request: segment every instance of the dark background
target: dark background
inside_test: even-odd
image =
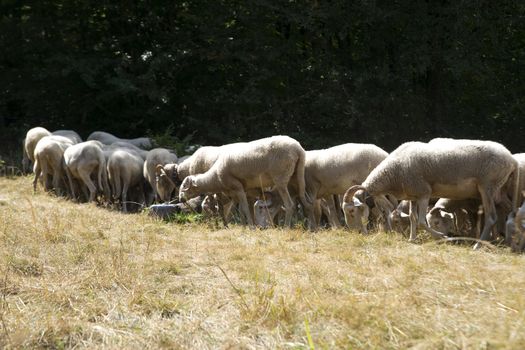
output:
[[[348,142],[372,142],[390,151],[406,140],[428,140],[434,136],[488,139],[503,142],[513,153],[525,151],[524,129],[525,89],[525,3],[518,1],[353,1],[345,0],[323,1],[253,0],[231,1],[26,1],[0,0],[0,154],[8,157],[21,150],[21,141],[29,127],[43,126],[50,130],[75,129],[84,139],[93,130],[104,130],[125,138],[161,134],[192,143],[217,144],[251,140],[275,134],[286,134],[299,140],[306,149],[322,148]]]

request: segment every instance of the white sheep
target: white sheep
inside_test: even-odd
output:
[[[60,195],[63,189],[67,189],[68,187],[65,181],[63,165],[63,155],[65,150],[74,144],[70,139],[61,136],[53,135],[45,136],[39,140],[34,149],[34,172],[35,176],[33,182],[33,189],[36,191],[37,182],[42,174],[44,189],[48,192],[51,188],[49,178],[50,174],[52,177],[52,185],[56,192]]]
[[[485,213],[485,220],[481,240],[487,240],[490,236],[490,231],[496,220],[495,197],[513,172],[519,172],[517,161],[513,158],[511,153],[501,144],[489,141],[442,139],[437,139],[428,143],[416,142],[408,142],[401,145],[384,160],[379,166],[375,168],[361,185],[352,186],[345,194],[343,202],[351,201],[356,191],[361,190],[367,191],[373,196],[392,194],[398,198],[411,200],[410,211],[410,219],[411,223],[410,240],[416,240],[416,229],[418,224],[422,226],[436,238],[445,238],[446,235],[429,227],[426,221],[425,216],[430,197],[442,197],[454,199],[481,198]],[[516,180],[513,200],[514,204],[517,197],[516,191],[518,184]],[[481,246],[477,243],[475,248]]]
[[[23,142],[23,156],[22,165],[25,172],[30,168],[34,162],[34,150],[39,140],[46,136],[50,136],[51,132],[46,129],[42,127],[34,127],[27,131],[26,136]]]
[[[129,148],[121,147],[123,148],[107,148],[105,152],[107,159],[107,169],[108,177],[111,187],[113,198],[121,200],[122,206],[124,212],[128,212],[128,191],[133,188],[136,189],[135,194],[139,203],[144,205],[145,199],[145,179],[143,175],[143,171],[144,159],[136,152]]]
[[[110,192],[107,175],[106,165],[106,161],[103,149],[103,144],[98,141],[92,140],[73,145],[66,149],[64,153],[64,162],[66,166],[66,172],[70,187],[72,197],[76,198],[75,184],[73,179],[79,179],[82,183],[81,188],[86,195],[85,187],[89,189],[89,201],[94,201],[97,193],[97,189],[103,192],[107,200],[110,200]],[[91,177],[96,177],[98,186],[97,187]]]
[[[297,180],[299,197],[310,219],[310,223],[313,224],[312,204],[307,201],[305,195],[304,174],[305,152],[298,141],[286,136],[276,136],[250,142],[238,147],[230,148],[221,154],[215,163],[206,173],[198,175],[190,175],[184,179],[180,188],[179,196],[180,200],[185,200],[200,194],[211,193],[224,193],[238,201],[245,219],[252,228],[253,222],[247,200],[246,191],[253,189],[263,189],[267,187],[275,186],[283,201],[286,213],[285,224],[290,226],[294,208],[293,201],[288,191],[288,183],[293,176]]]
[[[109,145],[113,144],[113,143],[122,141],[123,142],[127,142],[133,145],[142,149],[150,149],[153,147],[153,143],[151,139],[147,137],[142,137],[131,139],[123,139],[115,136],[109,133],[101,131],[95,131],[88,136],[87,140],[95,140],[99,141],[104,144]]]
[[[321,213],[321,199],[325,200],[326,206],[325,211],[328,215],[329,224],[334,228],[342,227],[337,214],[333,195],[343,194],[350,186],[362,183],[371,171],[383,160],[387,157],[388,153],[375,145],[371,144],[348,143],[326,149],[306,151],[305,168],[305,189],[307,198],[314,202],[315,216],[314,229],[318,224]],[[356,210],[356,206],[347,206],[343,208],[345,215],[350,216],[351,211]],[[266,215],[268,211],[258,209],[258,213]],[[296,193],[296,189],[292,188],[290,193]],[[291,187],[295,187],[295,182],[291,181]],[[361,219],[357,226],[361,229]],[[258,202],[259,207],[264,203]],[[355,226],[351,222],[349,226]],[[272,214],[277,211],[271,210]]]
[[[152,190],[152,196],[146,200],[148,205],[152,203],[154,199],[157,199],[158,195],[156,188],[156,167],[159,165],[163,166],[169,163],[177,163],[177,155],[173,151],[163,148],[155,148],[148,152],[144,163],[143,174],[146,180],[149,184]]]
[[[196,175],[204,173],[210,169],[216,161],[221,153],[228,152],[229,147],[234,149],[242,146],[246,143],[234,143],[221,146],[207,146],[199,148],[195,153],[178,164],[168,164],[156,167],[156,189],[161,200],[165,202],[169,202],[173,193],[181,183],[183,179],[190,175]],[[221,194],[216,194],[216,198],[219,203],[220,210],[219,211],[224,225],[227,225],[229,215],[234,203],[228,198]]]

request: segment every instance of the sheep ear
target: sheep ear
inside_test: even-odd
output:
[[[428,214],[433,215],[437,212],[435,211],[440,211],[441,208],[437,207],[433,207],[428,213]]]
[[[158,177],[161,173],[162,171],[163,173],[164,169],[163,165],[159,164],[155,167],[155,172]]]
[[[190,189],[193,185],[193,177],[191,176],[187,176],[183,181],[181,186],[181,190],[186,191]]]
[[[452,213],[442,212],[441,213],[441,217],[444,218],[448,218],[452,220],[454,219],[454,215]]]

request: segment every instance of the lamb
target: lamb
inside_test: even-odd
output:
[[[519,170],[517,162],[503,145],[489,141],[444,139],[435,139],[428,143],[416,142],[408,142],[401,145],[373,170],[363,183],[349,188],[342,200],[346,203],[351,201],[356,191],[361,190],[367,191],[373,196],[385,194],[392,194],[398,198],[411,200],[410,209],[410,241],[414,241],[416,237],[416,229],[418,224],[422,226],[436,238],[447,238],[445,234],[429,227],[426,221],[425,216],[430,197],[442,197],[454,199],[481,198],[485,214],[485,220],[481,240],[487,240],[490,236],[490,231],[496,220],[495,198],[511,174],[515,172],[519,176]],[[513,203],[515,207],[516,191],[519,183],[515,181]],[[479,242],[474,248],[480,248]]]
[[[79,179],[83,184],[82,189],[84,192],[86,186],[89,191],[89,200],[90,202],[95,200],[97,189],[102,190],[107,200],[110,200],[110,191],[108,183],[106,165],[106,161],[103,150],[103,145],[98,141],[92,140],[73,145],[66,149],[64,153],[64,162],[66,166],[66,171],[71,191],[72,197],[76,198],[74,179]],[[96,174],[98,189],[92,179],[92,174]]]
[[[403,200],[399,202],[399,203],[395,210],[390,213],[390,218],[393,230],[400,233],[406,233],[410,228],[410,220],[409,211],[410,201]]]
[[[147,137],[143,137],[131,139],[122,139],[115,136],[109,133],[101,131],[95,131],[88,136],[87,140],[95,140],[99,141],[104,144],[109,145],[120,141],[127,142],[133,145],[142,149],[151,149],[153,146],[152,140]]]
[[[440,198],[433,207],[426,215],[426,219],[430,227],[440,232],[453,236],[466,236],[468,237],[477,238],[479,234],[477,227],[478,217],[478,210],[481,203],[478,199],[453,200],[446,198]]]
[[[240,204],[241,210],[247,223],[252,227],[254,226],[247,199],[246,191],[252,189],[261,189],[266,187],[275,186],[284,203],[286,214],[284,223],[290,227],[294,206],[287,187],[290,180],[294,175],[298,185],[299,197],[310,218],[310,223],[313,223],[312,210],[312,204],[306,200],[304,176],[305,152],[298,141],[286,136],[274,136],[247,143],[241,147],[228,148],[227,152],[222,153],[215,163],[206,173],[198,175],[190,175],[184,179],[180,188],[179,197],[181,201],[206,193],[223,193],[236,199]]]
[[[109,181],[111,185],[111,189],[114,199],[121,199],[123,211],[128,213],[128,191],[132,188],[138,189],[136,190],[137,199],[141,204],[145,202],[145,197],[144,190],[145,180],[143,176],[143,170],[144,160],[138,153],[128,148],[118,148],[106,150],[105,154],[107,158],[107,169]]]
[[[63,160],[64,151],[73,144],[71,140],[62,136],[52,135],[41,138],[38,142],[34,150],[34,170],[35,176],[33,182],[33,188],[36,192],[37,181],[42,173],[44,188],[48,192],[51,188],[48,175],[52,175],[53,189],[60,195],[63,188],[68,189],[64,179]]]
[[[145,160],[144,164],[143,173],[144,177],[151,187],[152,191],[152,197],[147,200],[148,205],[152,203],[154,199],[157,199],[158,195],[156,188],[156,168],[159,164],[163,166],[169,163],[177,163],[177,155],[172,151],[168,150],[164,148],[156,148],[149,151]]]

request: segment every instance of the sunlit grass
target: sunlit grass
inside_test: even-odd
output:
[[[474,252],[469,245],[440,244],[426,238],[416,245],[399,235],[380,233],[363,236],[355,232],[325,230],[314,234],[300,229],[251,230],[235,225],[227,229],[181,216],[176,222],[166,223],[142,214],[123,214],[87,204],[75,204],[39,191],[33,196],[29,176],[13,179],[0,178],[0,346],[4,348],[195,348],[288,348],[299,349],[366,348],[417,349],[498,348],[516,349],[525,347],[525,258],[504,248],[488,248]]]

